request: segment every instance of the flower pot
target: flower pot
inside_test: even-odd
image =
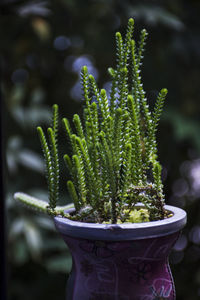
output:
[[[168,262],[168,256],[182,229],[186,223],[186,214],[184,210],[171,206],[166,205],[165,208],[173,213],[173,216],[164,220],[143,223],[109,224],[95,224],[72,221],[68,219],[59,217],[55,217],[55,225],[70,249],[72,255],[73,261],[72,271],[68,280],[67,295],[67,300],[150,300],[166,299],[175,300],[175,290],[173,280]],[[74,210],[68,210],[69,213]]]

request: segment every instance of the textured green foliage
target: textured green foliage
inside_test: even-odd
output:
[[[72,179],[67,181],[67,187],[75,206],[76,214],[72,217],[82,221],[114,223],[133,220],[131,213],[136,210],[135,204],[142,202],[148,212],[144,219],[156,220],[165,218],[163,188],[161,177],[161,166],[157,160],[157,153],[156,132],[167,93],[167,89],[162,89],[158,95],[153,110],[150,110],[141,79],[140,71],[147,34],[145,28],[141,32],[138,48],[133,38],[134,21],[130,18],[124,40],[120,32],[116,32],[116,68],[107,68],[112,80],[111,89],[108,93],[105,89],[99,89],[94,77],[88,73],[87,66],[83,66],[81,72],[82,95],[85,102],[83,121],[76,113],[73,118],[74,130],[70,125],[68,120],[64,118],[63,123],[67,138],[70,143],[72,151],[72,159],[68,154],[64,155],[64,160],[69,171]],[[53,121],[52,128],[48,128],[49,146],[41,126],[38,130],[45,158],[49,191],[49,208],[55,210],[58,194],[59,173],[57,143],[58,115],[58,107],[53,106]]]
[[[79,211],[80,207],[79,197],[78,196],[75,188],[73,182],[69,180],[68,182],[67,180],[67,184],[68,190],[72,199],[73,200],[76,211]]]
[[[150,110],[141,80],[140,71],[147,34],[146,29],[142,29],[138,47],[132,38],[134,22],[131,18],[128,23],[126,35],[124,41],[120,33],[116,32],[116,68],[108,68],[112,83],[109,95],[104,89],[99,90],[93,76],[89,74],[86,66],[82,67],[81,76],[83,95],[86,105],[84,112],[84,124],[83,128],[77,115],[74,116],[76,134],[74,138],[68,123],[65,128],[72,145],[73,155],[73,168],[68,161],[68,167],[74,170],[76,179],[74,188],[77,192],[81,206],[90,205],[89,213],[93,212],[95,220],[110,221],[115,224],[119,218],[124,220],[123,210],[127,205],[129,209],[134,209],[135,204],[140,201],[149,209],[151,219],[160,219],[164,217],[164,198],[162,190],[161,167],[157,159],[156,131],[167,92],[166,88],[162,89],[157,98],[152,113]],[[148,177],[151,172],[152,176]]]
[[[143,58],[142,53],[143,55],[145,44],[146,44],[145,42],[148,34],[146,30],[147,29],[143,29],[141,32],[139,45],[138,49],[137,60],[138,66],[141,66],[142,64],[142,62],[141,62]]]
[[[59,196],[59,162],[57,144],[58,121],[58,106],[55,104],[53,107],[53,112],[52,129],[51,127],[47,130],[49,141],[49,146],[43,130],[41,127],[37,127],[38,134],[40,139],[43,152],[44,156],[46,171],[46,175],[49,191],[49,205],[50,209],[54,210],[56,206]]]

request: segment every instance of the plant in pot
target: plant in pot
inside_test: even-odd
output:
[[[73,267],[68,281],[67,296],[69,300],[128,299],[132,300],[175,299],[175,291],[172,277],[168,263],[168,256],[171,249],[186,222],[186,213],[181,209],[165,205],[161,175],[161,166],[158,160],[156,138],[157,128],[167,91],[163,88],[158,95],[153,110],[149,108],[141,80],[140,71],[142,63],[144,47],[147,35],[146,30],[142,30],[138,46],[132,38],[134,23],[133,18],[129,20],[124,40],[119,32],[116,33],[116,49],[117,61],[115,69],[108,69],[112,82],[109,94],[103,89],[99,90],[93,76],[89,74],[86,66],[82,66],[81,75],[82,88],[85,101],[83,119],[75,113],[73,120],[76,134],[72,130],[68,120],[64,117],[63,124],[67,139],[71,145],[72,153],[64,155],[64,160],[70,172],[72,180],[67,181],[67,186],[74,204],[63,206],[57,206],[59,185],[59,167],[57,138],[59,118],[57,105],[53,105],[53,118],[52,127],[48,128],[46,137],[42,128],[37,128],[44,154],[49,192],[49,203],[35,198],[23,193],[16,193],[15,198],[31,207],[47,213],[53,216],[56,227],[69,247],[73,260]]]

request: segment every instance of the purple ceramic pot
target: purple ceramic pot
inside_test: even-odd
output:
[[[173,280],[168,262],[168,256],[182,229],[186,223],[186,213],[182,209],[171,206],[165,206],[165,208],[173,213],[173,216],[167,219],[159,221],[131,224],[129,223],[116,225],[108,224],[97,224],[78,222],[72,221],[66,218],[56,217],[55,222],[56,227],[67,244],[72,254],[73,260],[73,267],[68,281],[67,296],[66,300],[162,300],[166,299],[171,300],[175,300],[175,290]]]

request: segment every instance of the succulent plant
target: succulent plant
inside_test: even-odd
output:
[[[53,215],[62,215],[73,219],[87,222],[110,223],[116,223],[158,220],[165,218],[167,214],[164,208],[164,197],[161,176],[162,169],[158,160],[156,134],[167,91],[167,89],[161,89],[155,101],[154,108],[150,110],[141,79],[141,69],[147,33],[144,28],[141,33],[138,45],[133,38],[134,21],[131,17],[128,22],[127,30],[124,39],[120,33],[116,32],[116,68],[108,68],[112,83],[109,93],[104,89],[99,89],[94,77],[88,73],[87,66],[83,66],[81,72],[81,80],[83,96],[85,103],[83,118],[76,114],[73,117],[75,133],[72,129],[69,122],[65,117],[62,121],[65,131],[72,150],[72,155],[64,154],[64,160],[71,175],[71,180],[67,181],[67,185],[69,193],[74,202],[75,212],[71,216],[65,213],[66,207],[57,207],[59,184],[59,169],[57,140],[58,124],[58,105],[53,105],[53,119],[52,126],[47,130],[48,140],[41,126],[37,128],[44,154],[49,192],[49,204],[38,200],[22,193],[16,193],[14,197],[31,206],[36,207]],[[137,208],[139,203],[143,204],[143,208]]]

